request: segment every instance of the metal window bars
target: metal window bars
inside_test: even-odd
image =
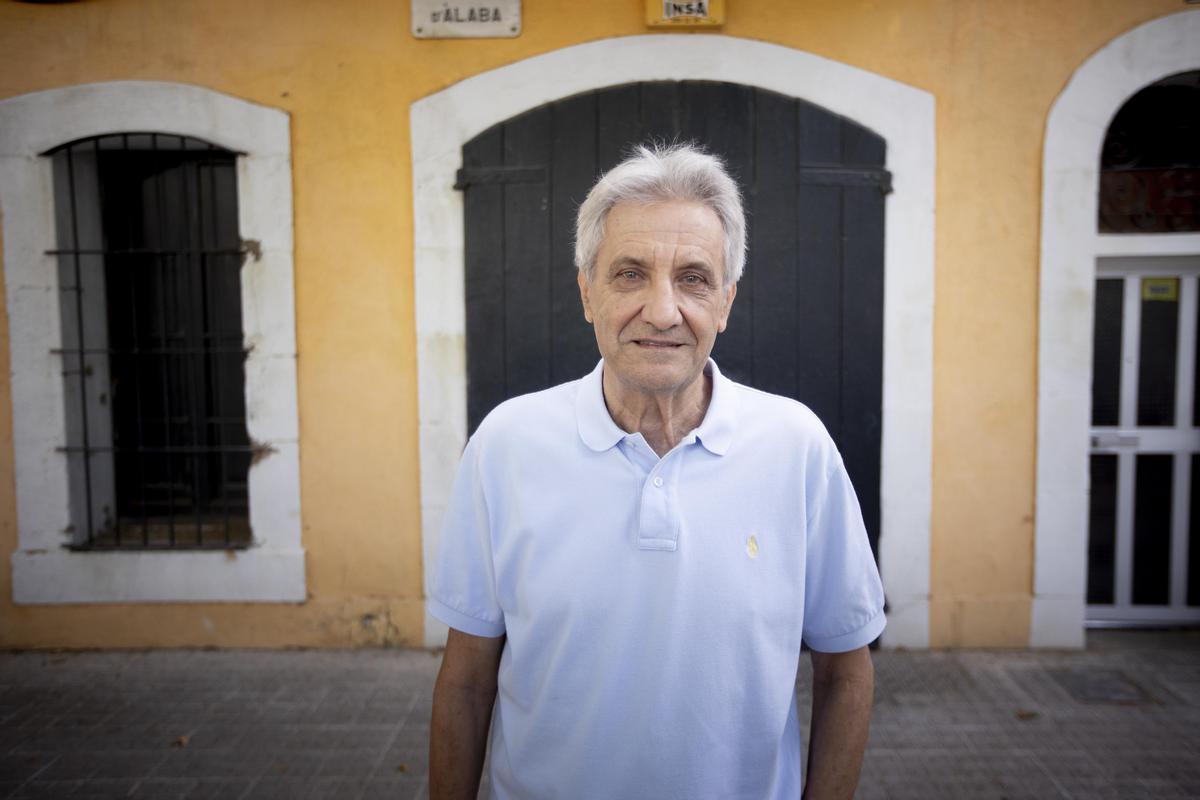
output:
[[[119,133],[70,142],[45,153],[53,162],[58,242],[47,254],[57,257],[63,346],[52,351],[62,365],[67,442],[57,449],[67,457],[71,502],[71,548],[93,550],[240,548],[251,544],[247,479],[253,453],[246,429],[240,271],[243,256],[237,224],[236,153],[190,137],[152,133]]]

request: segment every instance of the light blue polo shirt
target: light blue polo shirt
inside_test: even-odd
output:
[[[491,738],[490,783],[495,798],[798,799],[802,787],[800,730],[793,694],[803,638],[814,651],[843,652],[869,644],[884,629],[883,594],[858,504],[839,455],[820,421],[800,403],[743,386],[724,377],[709,359],[714,391],[703,423],[660,460],[640,434],[627,434],[611,420],[603,400],[602,363],[582,379],[505,402],[487,416],[465,449],[449,505],[428,601],[428,611],[451,627],[479,636],[508,636],[500,664]]]

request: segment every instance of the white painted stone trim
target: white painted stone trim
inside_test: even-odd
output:
[[[14,603],[62,603],[188,601],[301,602],[306,596],[303,549],[301,544],[290,137],[287,114],[196,86],[150,81],[118,81],[56,89],[0,100],[0,222],[3,232],[11,365],[18,546],[12,557]],[[58,358],[50,353],[61,341],[56,263],[43,252],[55,243],[51,162],[39,154],[71,140],[120,131],[168,133],[196,137],[240,153],[237,162],[239,221],[242,238],[260,242],[262,258],[247,260],[241,273],[244,341],[252,349],[246,361],[247,427],[252,440],[273,450],[250,468],[250,514],[254,547],[231,554],[206,552],[80,553],[62,548],[70,539],[66,461],[55,448],[66,442],[63,385]]]
[[[1107,234],[1098,234],[1091,245],[1091,251],[1095,253],[1096,258],[1123,257],[1191,257],[1200,253],[1200,233],[1174,233],[1170,234],[1129,234],[1125,235]]]
[[[1044,146],[1039,305],[1038,409],[1034,599],[1029,643],[1036,647],[1081,647],[1084,643],[1089,471],[1088,464],[1094,287],[1097,257],[1132,254],[1151,237],[1139,236],[1123,244],[1120,237],[1097,234],[1100,151],[1109,122],[1126,100],[1145,86],[1177,72],[1200,69],[1200,10],[1189,10],[1145,23],[1108,43],[1077,70],[1049,112]],[[1189,238],[1170,235],[1150,247],[1158,254],[1185,254]]]
[[[524,111],[573,94],[634,81],[700,79],[752,85],[809,101],[863,125],[884,137],[895,190],[888,198],[885,232],[885,320],[881,501],[882,505],[881,564],[891,611],[884,642],[890,646],[928,646],[932,416],[932,320],[934,285],[934,208],[935,140],[934,100],[931,94],[848,65],[777,45],[715,35],[647,35],[609,39],[565,48],[474,76],[413,104],[411,111],[414,194],[414,258],[419,392],[422,524],[425,575],[431,574],[446,501],[466,435],[466,402],[463,223],[462,196],[452,188],[464,143],[487,128]],[[445,627],[427,614],[425,642],[432,647],[444,641]]]

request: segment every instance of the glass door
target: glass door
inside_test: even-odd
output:
[[[1198,371],[1197,322],[1200,257],[1100,258],[1097,267],[1093,361],[1090,467],[1091,480],[1087,594],[1087,622],[1093,626],[1169,625],[1200,622],[1200,470],[1200,398],[1194,388]]]

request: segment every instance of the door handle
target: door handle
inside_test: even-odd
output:
[[[1133,447],[1138,445],[1139,441],[1139,436],[1135,434],[1131,434],[1116,432],[1103,432],[1101,433],[1093,433],[1091,437],[1091,446],[1095,448],[1128,447]]]

